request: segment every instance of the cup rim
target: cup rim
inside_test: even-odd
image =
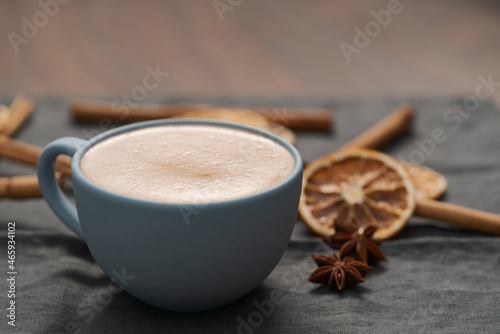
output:
[[[179,118],[177,119],[165,119],[139,122],[118,127],[104,132],[91,138],[82,146],[77,151],[73,157],[71,166],[72,172],[72,178],[82,182],[95,191],[101,192],[122,200],[128,201],[139,202],[143,205],[159,206],[169,206],[178,207],[185,206],[208,205],[213,206],[233,204],[254,199],[261,196],[277,191],[286,186],[299,176],[302,181],[302,174],[303,164],[301,156],[297,149],[291,144],[282,138],[271,132],[244,124],[226,121],[203,119],[195,119]],[[83,173],[80,166],[82,157],[89,148],[106,139],[119,134],[154,126],[175,125],[204,125],[219,126],[238,129],[259,135],[276,142],[287,149],[292,155],[294,159],[295,165],[291,174],[285,179],[276,185],[256,193],[245,196],[232,199],[218,201],[198,202],[188,202],[182,203],[158,201],[143,199],[116,193],[96,184],[87,178]]]

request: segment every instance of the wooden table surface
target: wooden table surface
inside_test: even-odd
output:
[[[16,1],[2,0],[0,6],[0,94],[8,96],[22,91],[31,95],[104,96],[129,93],[135,86],[142,85],[148,67],[171,73],[156,87],[147,92],[152,95],[175,94],[197,97],[244,96],[291,96],[295,98],[310,96],[341,98],[380,96],[423,96],[473,94],[481,76],[500,82],[500,2],[493,0],[466,1],[462,0],[424,1],[401,0],[384,24],[372,23],[375,19],[371,12],[388,13],[391,1],[320,1],[278,0],[140,1],[93,1],[43,0],[45,9],[36,1]],[[371,29],[369,39],[355,41],[355,27]],[[349,64],[340,46],[348,44],[354,47]],[[500,87],[496,87],[492,98],[500,103]]]

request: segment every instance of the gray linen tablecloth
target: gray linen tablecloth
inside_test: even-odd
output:
[[[389,332],[500,333],[500,238],[480,233],[463,230],[415,216],[401,234],[381,246],[389,261],[379,264],[357,289],[340,293],[306,281],[315,266],[310,256],[312,252],[326,253],[328,249],[298,221],[288,248],[276,269],[258,288],[232,304],[214,311],[192,314],[165,312],[146,305],[114,287],[93,260],[85,244],[58,220],[42,199],[25,200],[0,200],[0,266],[3,277],[0,281],[0,332],[51,333],[346,333],[382,333]],[[425,164],[444,174],[449,179],[449,189],[443,200],[500,214],[500,114],[489,101],[481,101],[477,111],[459,114],[450,109],[456,103],[464,103],[464,98],[411,100],[419,111],[414,130],[386,149],[388,153],[396,157],[423,159]],[[336,112],[335,131],[329,134],[299,132],[297,146],[306,161],[310,161],[337,148],[395,108],[403,100],[389,99],[341,101],[311,99],[298,101],[288,100],[258,101],[282,109],[300,106],[333,107]],[[56,98],[38,99],[35,115],[19,134],[18,139],[41,146],[59,137],[70,135],[86,138],[99,131],[95,124],[75,124],[67,112],[66,101]],[[16,221],[17,258],[16,305],[16,328],[7,325],[7,252],[6,237],[8,221]],[[34,168],[0,159],[0,176],[34,173]],[[431,142],[432,130],[441,128],[448,138],[442,143]],[[257,99],[226,101],[236,103],[252,103]]]

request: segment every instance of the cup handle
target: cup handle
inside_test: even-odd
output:
[[[45,199],[49,206],[53,211],[61,220],[65,224],[82,239],[84,239],[81,227],[79,221],[76,208],[66,197],[61,190],[55,177],[55,165],[56,159],[59,155],[64,154],[72,157],[78,149],[87,143],[87,141],[79,138],[71,137],[63,137],[48,144],[43,150],[38,160],[37,171],[40,189]]]

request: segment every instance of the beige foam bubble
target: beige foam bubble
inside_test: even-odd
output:
[[[114,136],[99,143],[88,150],[81,160],[81,168],[84,175],[97,185],[116,193],[132,197],[148,200],[177,203],[200,203],[233,199],[257,193],[274,186],[286,179],[293,171],[295,164],[294,159],[290,152],[282,146],[271,140],[246,131],[219,126],[195,125],[167,125],[141,129]]]

